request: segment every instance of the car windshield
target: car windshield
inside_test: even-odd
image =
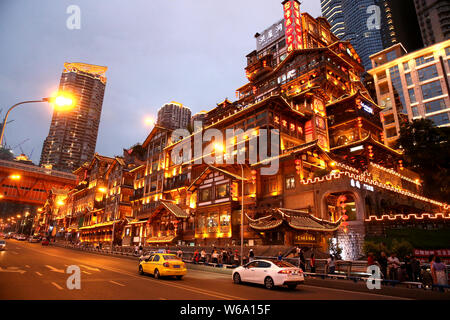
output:
[[[179,258],[174,255],[163,255],[164,260],[180,260]]]
[[[289,263],[284,261],[272,260],[271,262],[277,266],[281,268],[295,268],[295,266]]]

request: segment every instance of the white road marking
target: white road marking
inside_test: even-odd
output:
[[[28,265],[25,265],[26,268],[32,268]]]
[[[82,272],[89,275],[92,275],[92,273],[88,272],[83,270]]]
[[[52,286],[53,285],[60,290],[63,290],[63,288],[56,283],[55,282],[51,282]]]
[[[66,272],[62,269],[57,269],[51,266],[47,265],[45,265],[47,268],[54,272],[63,273],[64,273]]]
[[[352,291],[343,289],[339,289],[324,287],[308,285],[301,285],[300,288],[304,287],[313,288],[317,289],[318,288],[331,291],[342,292],[354,294],[365,295],[376,297],[382,297],[388,299],[410,300],[412,300],[413,299],[400,297],[395,296],[391,296],[382,294],[371,293],[356,291]]]
[[[36,271],[35,273],[39,276],[43,276],[42,275],[41,273]]]
[[[0,268],[0,272],[18,273],[22,274],[26,272],[25,270],[21,270],[16,267],[6,267],[4,270],[1,266]]]
[[[125,285],[111,280],[109,282],[120,286],[124,287]]]
[[[161,298],[163,297],[159,298],[159,300],[169,300],[166,298]]]
[[[8,251],[16,255],[20,254],[14,251]]]
[[[92,271],[99,271],[97,272],[101,271],[101,270],[97,268],[91,267],[84,265],[80,265],[80,266]]]

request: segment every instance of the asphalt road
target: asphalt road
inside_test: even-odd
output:
[[[52,246],[46,247],[36,244],[14,240],[7,240],[7,250],[0,252],[0,300],[17,300],[62,300],[89,300],[93,299],[106,300],[286,300],[359,300],[402,299],[377,294],[332,288],[327,288],[310,285],[306,282],[293,291],[281,288],[270,291],[260,286],[254,285],[237,285],[233,284],[229,275],[212,272],[195,270],[188,270],[188,274],[181,280],[169,279],[156,280],[152,277],[138,275],[138,262],[128,259],[93,254]],[[66,281],[70,275],[66,273],[66,269],[74,264],[81,269],[81,288],[71,290],[67,288]]]

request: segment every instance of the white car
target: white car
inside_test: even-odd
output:
[[[238,267],[233,271],[232,278],[234,283],[237,284],[244,282],[263,284],[268,289],[272,289],[277,286],[286,286],[293,291],[299,284],[304,283],[304,278],[303,271],[299,268],[285,261],[269,260],[255,260],[243,266]]]
[[[0,240],[0,251],[5,250],[6,248],[6,241],[2,240]]]

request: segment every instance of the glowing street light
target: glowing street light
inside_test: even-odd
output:
[[[20,220],[21,216],[20,213],[19,215],[18,213],[17,218],[19,218]]]
[[[21,178],[21,176],[17,174],[13,174],[15,175],[11,175],[10,178],[12,180],[20,180]]]
[[[100,193],[106,194],[107,193],[107,189],[104,187],[99,187],[98,190]]]
[[[144,121],[146,125],[152,127],[150,126],[154,126],[155,122],[155,119],[151,116],[149,116],[145,118]]]
[[[20,102],[12,106],[7,112],[4,119],[0,136],[0,146],[4,145],[3,144],[3,140],[5,129],[10,112],[15,108],[21,105],[26,104],[34,103],[47,102],[53,104],[56,109],[64,110],[65,111],[71,109],[75,104],[74,100],[71,96],[66,93],[58,93],[52,97],[46,98],[39,100],[33,100]]]

